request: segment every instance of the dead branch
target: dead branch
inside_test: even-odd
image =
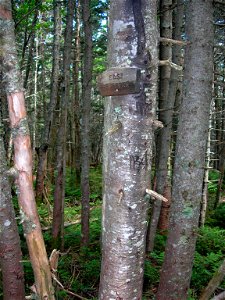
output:
[[[150,195],[155,199],[165,202],[168,202],[168,199],[166,198],[154,191],[149,189],[146,189],[146,193]]]
[[[186,46],[187,45],[191,43],[189,42],[178,40],[171,39],[163,37],[160,37],[159,40],[160,42],[165,43],[173,44],[182,46]]]
[[[160,60],[159,62],[159,66],[169,66],[174,69],[178,71],[182,71],[183,69],[183,67],[176,64],[172,62],[168,59],[169,60]]]

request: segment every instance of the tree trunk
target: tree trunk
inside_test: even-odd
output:
[[[7,169],[6,160],[6,155],[4,147],[4,143],[0,132],[0,205],[1,209],[0,218],[0,261],[1,269],[3,277],[3,299],[6,300],[24,300],[25,296],[23,267],[21,262],[22,256],[20,245],[20,240],[16,223],[14,210],[11,197],[11,187],[8,178],[6,174]],[[1,119],[0,121],[0,129],[1,131]]]
[[[28,127],[23,89],[20,78],[16,48],[14,30],[14,24],[12,20],[11,9],[11,1],[2,0],[0,3],[0,21],[1,39],[0,44],[2,48],[1,52],[3,63],[3,71],[8,102],[10,122],[13,134],[14,152],[14,159],[15,169],[17,173],[16,184],[18,188],[18,198],[20,209],[20,216],[26,238],[31,261],[34,273],[37,296],[41,299],[54,300],[54,291],[52,286],[51,275],[46,251],[42,235],[41,228],[36,208],[33,188],[32,163],[32,156],[30,138]]]
[[[51,88],[50,97],[50,101],[48,109],[48,113],[46,116],[44,130],[42,136],[42,143],[38,150],[38,164],[37,168],[36,191],[36,199],[37,203],[41,203],[43,196],[44,184],[44,180],[46,172],[47,160],[47,153],[49,144],[51,127],[52,127],[55,106],[56,106],[58,90],[59,80],[59,73],[60,51],[61,25],[61,17],[60,13],[61,3],[55,0],[54,3],[54,41],[53,52],[52,73]]]
[[[84,29],[84,63],[83,76],[82,99],[82,116],[81,139],[81,184],[82,200],[81,223],[81,246],[87,246],[89,241],[89,212],[90,208],[89,201],[90,193],[89,178],[90,156],[90,139],[89,135],[90,129],[90,118],[91,100],[92,78],[92,30],[91,26],[90,5],[90,0],[84,0],[82,3],[83,23]]]
[[[191,43],[186,46],[185,58],[184,81],[184,87],[183,100],[181,108],[177,139],[176,152],[173,181],[172,198],[173,200],[171,208],[169,230],[168,238],[166,247],[165,258],[162,269],[159,287],[156,298],[162,300],[183,300],[187,299],[192,267],[196,238],[196,233],[198,227],[203,181],[205,161],[205,156],[210,108],[212,85],[213,59],[213,12],[212,1],[206,1],[201,0],[188,2],[187,6],[186,21],[186,34]]]
[[[203,291],[199,299],[200,300],[209,300],[211,296],[216,289],[222,281],[225,276],[225,260],[224,260],[221,265],[212,278],[209,282],[207,286]]]
[[[174,108],[176,100],[176,93],[177,95],[179,77],[182,75],[182,71],[179,71],[172,67],[171,71],[169,87],[168,96],[167,98],[168,104],[165,104],[165,109],[169,109],[166,115],[164,123],[165,123],[163,130],[167,131],[168,138],[164,140],[169,140],[170,143],[166,143],[165,147],[167,146],[168,155],[167,164],[168,164],[167,171],[167,182],[165,183],[164,192],[165,197],[168,199],[168,202],[163,202],[162,205],[158,224],[158,228],[162,231],[168,230],[169,218],[169,214],[171,202],[171,176],[172,170],[168,169],[172,166],[169,165],[171,158],[172,153],[171,148],[171,139],[173,127],[173,118]],[[181,38],[183,31],[184,9],[184,5],[183,0],[177,0],[177,7],[174,13],[174,22],[175,26],[173,34],[173,39],[177,40],[181,40]],[[182,49],[180,45],[173,45],[172,52],[172,62],[178,65],[182,66],[181,57],[181,51]],[[161,165],[159,161],[159,167],[161,170]]]
[[[24,85],[24,89],[27,89],[30,72],[33,61],[33,56],[35,44],[35,27],[37,23],[38,19],[38,12],[39,12],[38,8],[42,2],[42,0],[35,0],[35,10],[33,19],[32,23],[30,36],[29,38],[30,44],[27,61],[25,73]]]
[[[72,160],[73,162],[72,167],[75,168],[75,172],[76,176],[75,181],[76,186],[80,185],[81,179],[81,143],[80,120],[80,97],[79,93],[80,89],[80,85],[79,80],[80,73],[79,69],[81,64],[81,56],[80,33],[81,25],[80,27],[81,20],[81,16],[80,12],[81,8],[80,0],[78,0],[76,10],[76,23],[75,42],[75,46],[74,69],[73,79],[74,85],[74,95],[72,103],[71,117],[72,121],[72,134],[71,132],[72,138]]]
[[[132,67],[130,75],[133,79],[136,68],[140,68],[145,79],[141,84],[141,90],[136,94],[130,94],[128,89],[123,96],[115,96],[118,90],[116,87],[113,95],[105,100],[104,150],[103,154],[104,164],[104,183],[102,223],[102,262],[100,284],[99,299],[120,299],[127,300],[142,299],[142,291],[144,264],[148,201],[146,195],[146,188],[150,187],[151,159],[156,96],[158,63],[157,46],[158,37],[157,28],[157,14],[156,1],[113,1],[110,6],[110,13],[108,57],[109,67],[118,67],[115,69],[111,69],[109,77],[105,76],[111,80],[118,77],[122,80],[125,72],[123,68]],[[119,87],[124,87],[122,83]]]
[[[164,128],[160,128],[157,138],[157,143],[156,150],[157,154],[156,159],[156,190],[159,194],[163,195],[165,191],[166,185],[168,184],[167,177],[168,172],[167,167],[170,145],[170,139],[171,131],[172,123],[171,125],[174,103],[174,99],[168,98],[171,68],[170,66],[162,66],[160,70],[159,102],[159,120],[164,123]],[[163,0],[159,2],[161,4],[160,8],[162,16],[161,17],[161,25],[160,36],[167,38],[172,38],[172,10],[169,8],[172,4],[172,0]],[[153,212],[151,218],[150,227],[148,233],[147,250],[152,251],[154,247],[154,242],[161,209],[161,201],[154,201],[153,208]],[[161,44],[160,49],[160,60],[172,60],[172,49],[171,44],[167,44]]]
[[[159,215],[158,229],[159,229],[161,234],[163,234],[167,233],[169,221],[169,214],[171,203],[171,183],[168,183],[167,181],[166,187],[165,185],[163,196],[168,200],[167,202],[163,201],[161,208],[160,217]]]
[[[53,248],[58,248],[60,245],[62,250],[63,246],[64,222],[64,206],[65,188],[66,156],[67,126],[67,107],[69,102],[70,92],[70,75],[71,53],[72,44],[73,22],[75,3],[73,0],[69,0],[68,5],[66,26],[65,35],[64,51],[63,64],[63,77],[61,99],[61,108],[60,125],[58,133],[57,150],[57,161],[56,170],[57,172],[55,181],[54,200],[53,219],[52,238],[53,244]]]

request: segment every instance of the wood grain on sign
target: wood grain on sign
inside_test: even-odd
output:
[[[141,88],[140,79],[141,81],[141,73],[140,69],[136,68],[110,68],[104,72],[97,78],[98,86],[101,96],[113,96],[122,95],[135,94],[140,92]]]

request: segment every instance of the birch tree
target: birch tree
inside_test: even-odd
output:
[[[122,299],[127,300],[142,299],[142,289],[144,265],[145,243],[147,222],[146,222],[148,203],[146,192],[146,188],[150,187],[151,158],[153,134],[153,126],[155,115],[155,107],[158,63],[157,56],[157,20],[156,1],[120,1],[111,1],[110,10],[108,56],[108,64],[109,70],[100,77],[99,84],[102,94],[111,96],[105,100],[104,147],[103,153],[104,165],[104,183],[102,225],[102,263],[100,284],[99,299]]]

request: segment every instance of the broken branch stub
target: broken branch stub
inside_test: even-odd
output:
[[[101,95],[104,96],[115,96],[133,94],[140,93],[141,89],[141,70],[138,68],[130,67],[126,67],[128,68],[111,68],[107,70],[100,75],[98,76],[97,81],[99,90]]]

